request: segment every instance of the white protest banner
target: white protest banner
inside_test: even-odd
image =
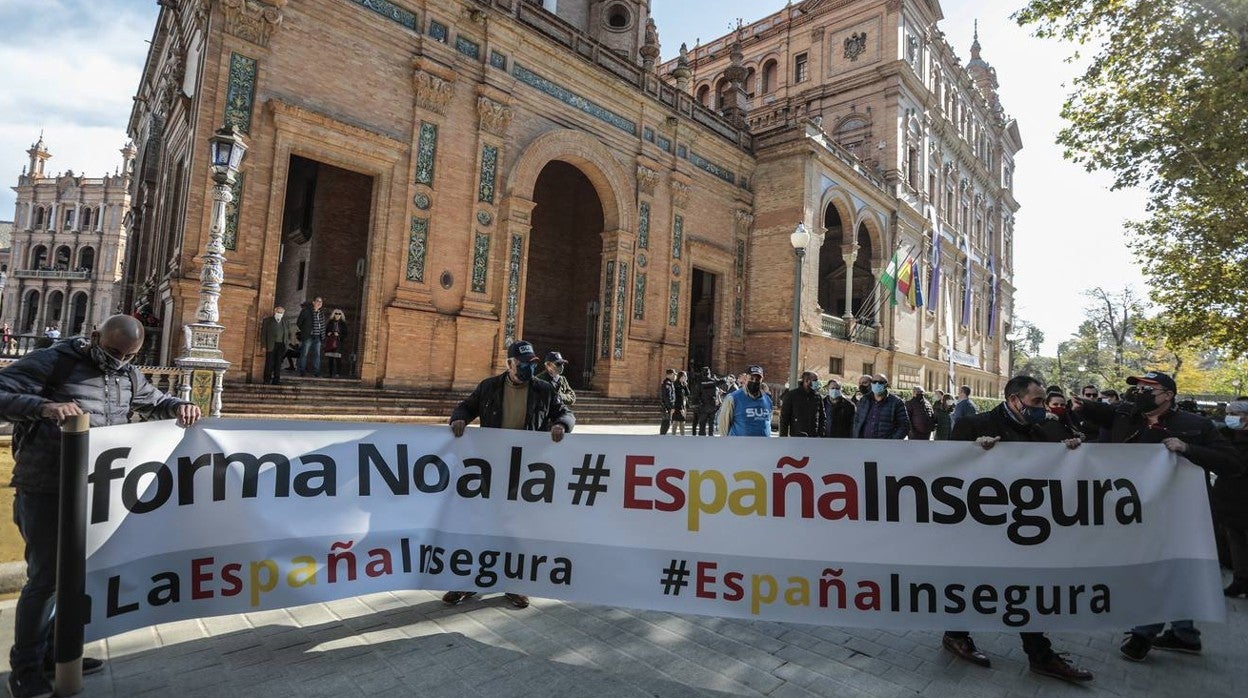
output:
[[[88,501],[88,594],[93,598],[88,640],[172,620],[278,608],[389,590],[409,589],[507,591],[560,599],[696,614],[859,627],[990,630],[1122,630],[1141,623],[1177,619],[1224,620],[1203,472],[1156,445],[1085,445],[1071,452],[1059,444],[1001,444],[990,451],[962,442],[570,435],[556,445],[547,434],[474,428],[456,440],[447,427],[268,421],[208,420],[188,431],[166,422],[92,429]]]

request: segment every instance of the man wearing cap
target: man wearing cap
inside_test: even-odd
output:
[[[453,435],[457,438],[463,435],[467,423],[479,418],[481,427],[538,431],[549,431],[553,442],[560,442],[566,432],[571,432],[575,424],[574,415],[561,401],[553,385],[545,380],[535,380],[539,361],[531,343],[518,339],[508,347],[507,370],[499,375],[488,378],[479,383],[468,398],[459,403],[450,416],[450,425]],[[449,591],[441,599],[449,605],[457,605],[466,599],[476,595],[477,591]],[[517,608],[523,609],[529,605],[529,598],[521,594],[505,593],[506,598]]]
[[[544,361],[545,372],[541,377],[555,387],[560,400],[565,406],[570,408],[576,402],[576,395],[565,376],[563,375],[568,362],[562,356],[559,351],[551,351],[546,354]]]
[[[773,403],[770,393],[763,384],[764,369],[758,365],[752,365],[747,370],[748,379],[744,386],[737,389],[724,398],[719,412],[718,423],[720,434],[730,436],[771,436],[771,418]]]
[[[1158,371],[1150,371],[1142,375],[1127,378],[1127,383],[1138,389],[1134,401],[1110,405],[1080,397],[1073,398],[1073,408],[1084,419],[1109,432],[1109,443],[1130,443],[1161,444],[1205,470],[1230,477],[1241,475],[1244,467],[1238,462],[1233,446],[1220,435],[1211,420],[1175,409],[1177,386],[1171,375]],[[1129,660],[1139,662],[1145,659],[1152,648],[1198,654],[1201,649],[1200,632],[1191,620],[1176,620],[1171,623],[1171,628],[1163,633],[1164,623],[1144,625],[1132,629],[1120,647],[1121,656]]]
[[[824,430],[824,417],[823,400],[819,393],[819,375],[810,371],[801,373],[800,384],[796,389],[788,391],[782,400],[781,408],[779,437],[821,437]]]
[[[885,374],[877,374],[871,378],[869,393],[858,401],[853,428],[853,438],[904,440],[910,434],[910,421],[905,403],[898,397],[888,391],[889,380]]]

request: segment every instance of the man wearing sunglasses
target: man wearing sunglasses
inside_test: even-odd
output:
[[[1101,441],[1101,437],[1100,428],[1093,422],[1084,418],[1079,413],[1073,413],[1071,417],[1072,426],[1084,435],[1085,442],[1097,442]],[[1095,385],[1084,385],[1080,392],[1083,399],[1095,402],[1099,400],[1101,393]],[[1071,404],[1076,402],[1072,397]]]
[[[10,654],[9,692],[15,696],[51,696],[52,687],[44,673],[52,666],[50,649],[52,605],[55,590],[59,489],[60,423],[69,416],[87,414],[93,427],[128,423],[132,410],[149,419],[177,419],[181,426],[192,426],[201,416],[198,406],[162,393],[131,365],[144,343],[144,326],[136,319],[126,315],[113,315],[87,338],[70,338],[30,354],[0,371],[0,418],[15,423],[12,447],[15,463],[11,485],[16,488],[13,517],[24,540],[28,578],[16,605],[14,641]],[[99,672],[104,664],[97,658],[83,657],[83,674]]]
[[[1109,432],[1109,443],[1128,443],[1161,444],[1205,470],[1233,477],[1242,473],[1244,467],[1238,462],[1234,448],[1219,433],[1210,419],[1175,409],[1177,386],[1171,375],[1158,371],[1150,371],[1142,375],[1127,378],[1127,383],[1136,389],[1133,401],[1112,406],[1082,397],[1073,400],[1073,409],[1086,420]],[[1171,623],[1171,628],[1163,633],[1164,622],[1132,628],[1120,648],[1121,656],[1135,662],[1143,662],[1152,648],[1196,654],[1201,651],[1200,632],[1191,620],[1176,620]]]
[[[904,440],[909,433],[911,426],[905,403],[897,396],[888,391],[889,380],[885,374],[877,374],[871,377],[869,393],[858,401],[853,429],[853,438]]]

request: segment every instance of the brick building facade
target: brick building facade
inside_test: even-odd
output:
[[[163,5],[128,130],[139,147],[126,282],[127,303],[151,301],[170,335],[195,315],[201,253],[212,217],[206,138],[224,122],[239,126],[250,146],[228,215],[222,346],[234,377],[259,378],[264,357],[255,339],[259,321],[276,302],[292,308],[315,295],[346,312],[354,331],[347,348],[351,373],[366,385],[465,388],[501,367],[507,341],[519,335],[569,358],[572,382],[618,396],[649,395],[663,366],[709,365],[722,373],[763,362],[773,377],[787,374],[795,260],[787,236],[799,221],[816,233],[804,267],[801,367],[853,376],[866,366],[898,375],[902,382],[942,385],[950,343],[958,352],[959,380],[994,392],[1008,363],[1002,345],[1009,318],[1008,218],[1017,206],[996,174],[1020,148],[1014,123],[1002,117],[988,84],[958,64],[935,25],[940,16],[937,2],[803,2],[662,66],[648,0],[303,0],[191,0]],[[867,303],[888,257],[902,244],[927,261],[933,239],[941,240],[947,288],[971,279],[971,316],[946,333],[937,312]],[[951,183],[976,207],[968,214],[930,194]],[[851,53],[846,32],[858,60],[843,68],[833,58]],[[996,294],[992,324],[983,310],[991,288]],[[958,99],[951,111],[940,99],[951,92]],[[932,88],[935,74],[954,89]]]
[[[134,150],[130,144],[121,149],[116,172],[98,177],[80,175],[68,170],[54,175],[45,168],[51,155],[42,137],[28,149],[29,164],[18,178],[12,236],[3,293],[3,318],[16,334],[43,335],[45,328],[55,325],[63,337],[87,333],[97,324],[116,311],[115,287],[120,279],[126,239],[125,220],[129,210],[129,189]]]

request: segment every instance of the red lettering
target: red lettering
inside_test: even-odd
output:
[[[640,487],[649,487],[652,483],[652,478],[638,475],[636,471],[638,466],[653,466],[656,460],[651,456],[626,455],[625,460],[626,465],[625,482],[624,509],[644,509],[648,510],[654,508],[654,501],[647,499],[640,499],[636,497],[635,490]]]
[[[713,585],[716,581],[714,574],[717,568],[717,564],[710,562],[698,561],[696,566],[697,578],[696,596],[699,598],[710,599],[715,599],[716,595],[715,591],[706,589],[708,585]]]
[[[857,483],[852,477],[844,474],[831,474],[823,476],[822,481],[825,485],[839,485],[843,491],[832,491],[826,492],[819,497],[818,506],[820,516],[829,520],[838,520],[843,519],[858,520],[859,505]]]
[[[724,584],[730,591],[721,597],[727,601],[740,601],[744,596],[744,590],[741,584],[744,576],[741,572],[730,572],[725,575],[723,579]]]
[[[221,569],[221,580],[226,586],[221,590],[221,595],[225,597],[238,595],[243,589],[243,584],[239,573],[242,567],[241,563],[230,563],[225,565]]]
[[[212,581],[214,575],[209,571],[204,571],[204,567],[211,566],[214,562],[214,558],[210,557],[204,558],[196,558],[191,561],[192,573],[192,583],[191,596],[192,600],[199,600],[213,597],[213,590],[206,590],[202,587],[203,583]]]
[[[685,493],[678,483],[684,479],[685,472],[679,469],[669,468],[660,471],[657,475],[657,485],[659,490],[671,498],[670,502],[654,502],[655,509],[666,512],[677,512],[685,507]]]

